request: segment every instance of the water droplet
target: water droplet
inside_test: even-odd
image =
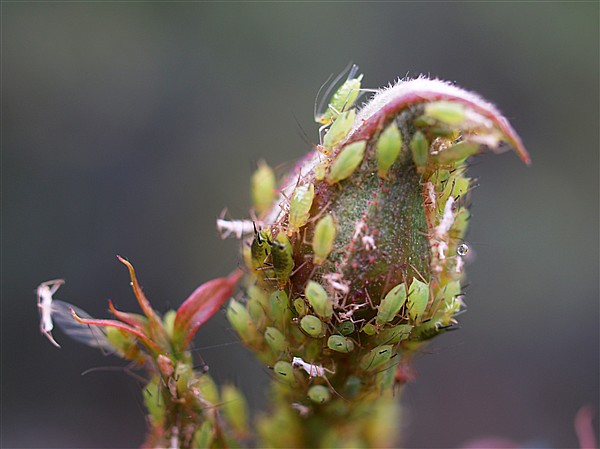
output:
[[[457,254],[460,256],[464,256],[468,253],[469,249],[468,245],[464,243],[461,243],[457,248]]]

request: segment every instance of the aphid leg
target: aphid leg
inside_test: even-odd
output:
[[[80,376],[84,376],[96,372],[105,372],[114,371],[123,372],[139,382],[143,385],[146,385],[150,380],[136,373],[132,370],[136,365],[135,363],[131,363],[123,367],[119,366],[103,366],[90,368],[82,372]]]
[[[305,266],[308,262],[306,259],[305,261],[294,270],[290,273],[290,277],[297,273],[297,272]]]

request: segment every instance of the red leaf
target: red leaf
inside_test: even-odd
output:
[[[149,327],[150,333],[153,338],[158,339],[162,343],[166,342],[166,335],[161,320],[152,307],[142,290],[137,280],[133,266],[130,262],[119,256],[117,256],[120,262],[126,265],[130,273],[131,283],[134,293],[143,312],[149,320]]]
[[[145,316],[137,314],[124,312],[117,310],[114,306],[113,302],[109,298],[108,303],[109,307],[109,311],[118,319],[136,328],[141,330],[145,330],[147,326],[148,322]]]
[[[239,270],[237,270],[226,278],[218,278],[207,282],[198,287],[183,303],[179,308],[177,312],[174,324],[173,338],[176,345],[180,345],[178,349],[183,350],[185,349],[200,327],[211,318],[224,303],[231,297],[233,290],[243,273]]]
[[[76,321],[82,324],[94,326],[111,327],[120,329],[136,337],[152,351],[155,353],[161,353],[160,347],[147,336],[139,330],[121,322],[116,320],[94,319],[80,318],[71,307],[71,313]]]

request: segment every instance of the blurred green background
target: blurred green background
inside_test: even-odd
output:
[[[234,218],[246,217],[249,205],[248,180],[258,158],[277,166],[299,158],[308,150],[298,131],[299,125],[314,142],[318,127],[312,122],[313,102],[320,84],[353,61],[362,67],[365,87],[381,87],[399,76],[425,74],[451,80],[496,102],[518,130],[532,155],[533,167],[525,168],[514,154],[477,158],[471,169],[482,185],[473,193],[473,216],[468,241],[478,260],[468,268],[467,313],[461,316],[462,330],[441,337],[418,359],[418,382],[409,386],[404,396],[405,418],[398,428],[409,448],[458,447],[474,437],[500,435],[537,447],[576,447],[573,419],[580,405],[591,404],[599,411],[599,299],[598,282],[599,6],[598,2],[324,3],[2,2],[2,188],[2,447],[91,448],[136,448],[144,438],[144,418],[137,381],[121,371],[81,373],[92,367],[122,366],[119,361],[78,345],[56,331],[62,350],[52,347],[39,333],[34,291],[39,282],[61,277],[68,281],[56,297],[79,305],[95,316],[105,316],[108,297],[122,310],[136,310],[126,270],[116,259],[117,254],[130,258],[153,305],[161,311],[177,306],[199,283],[229,272],[237,263],[238,241],[220,241],[214,220],[226,205]],[[218,381],[233,381],[245,390],[254,408],[263,407],[268,373],[239,345],[221,312],[197,334],[196,345]]]

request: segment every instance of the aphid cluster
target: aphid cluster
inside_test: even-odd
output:
[[[331,96],[322,102],[316,121],[322,125],[314,153],[281,182],[277,199],[269,196],[276,188],[257,188],[263,182],[271,186],[272,178],[257,175],[268,172],[264,163],[252,178],[252,192],[267,192],[253,196],[255,214],[262,220],[251,237],[243,242],[247,271],[244,294],[230,303],[227,317],[240,336],[273,370],[279,394],[284,396],[291,415],[303,420],[320,413],[326,407],[341,407],[345,400],[370,397],[393,388],[397,364],[406,368],[409,356],[429,339],[452,328],[464,305],[462,298],[463,260],[468,248],[463,241],[469,219],[468,198],[472,183],[465,175],[467,158],[487,148],[495,149],[502,140],[512,145],[527,163],[529,158],[516,134],[493,106],[474,95],[440,81],[422,79],[403,81],[379,92],[358,113],[353,106],[361,90],[362,76],[354,65],[345,81],[329,89]],[[264,427],[263,439],[273,445],[299,445]],[[361,445],[377,445],[357,429],[354,434]],[[272,200],[269,211],[263,207],[267,195]],[[330,435],[311,445],[322,446]],[[374,402],[369,405],[374,410],[381,406]]]

